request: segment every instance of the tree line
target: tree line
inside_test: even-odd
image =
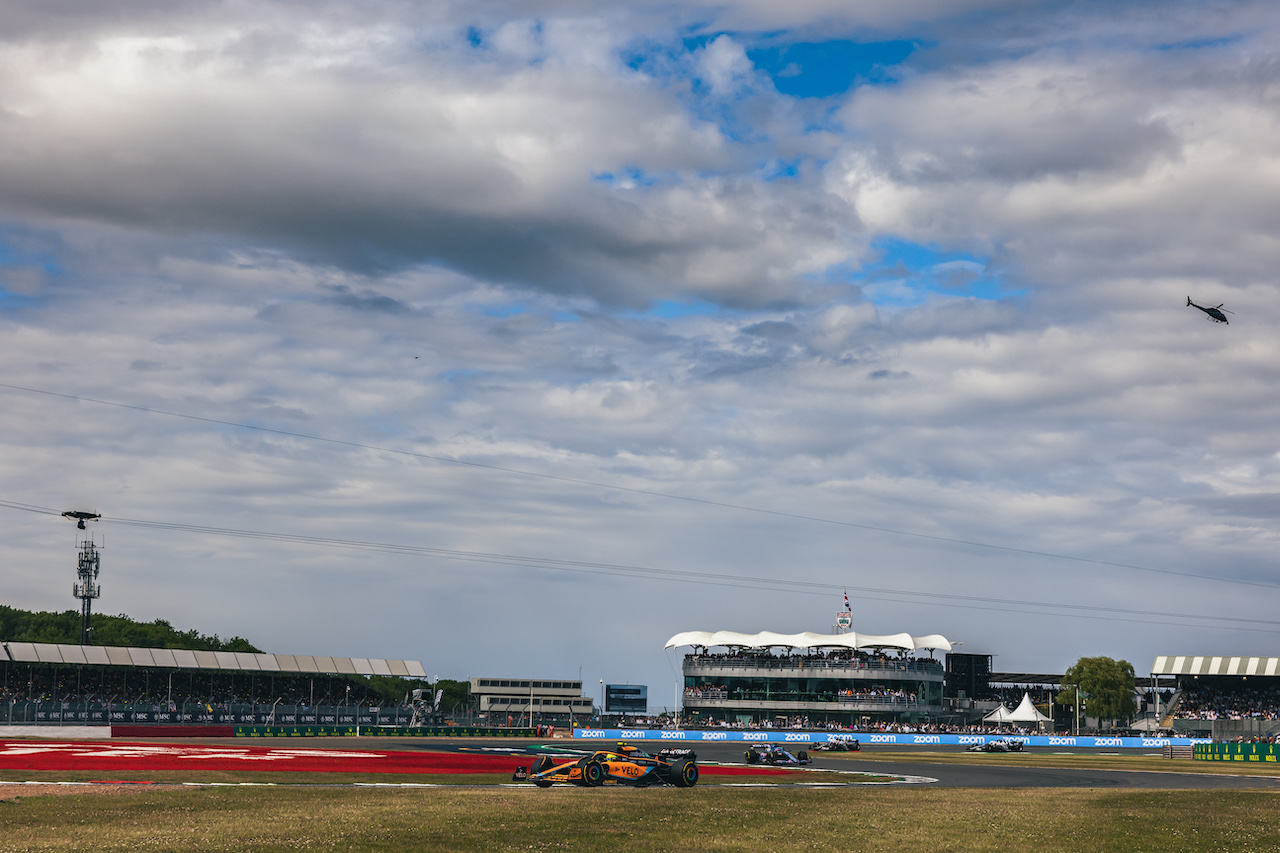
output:
[[[217,635],[205,635],[195,630],[180,631],[163,619],[147,622],[138,622],[124,615],[90,614],[90,645],[261,653],[260,649],[239,636],[224,640]],[[58,613],[45,611],[35,612],[0,605],[0,638],[7,642],[23,642],[80,644],[81,614],[73,609]]]

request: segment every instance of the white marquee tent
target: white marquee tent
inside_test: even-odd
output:
[[[1003,705],[983,717],[983,722],[998,723],[1032,723],[1051,722],[1051,718],[1039,712],[1030,699],[1029,694],[1024,692],[1024,696],[1016,709],[1010,710]]]
[[[1001,724],[1011,722],[1011,716],[1013,712],[1002,704],[1000,706],[983,717],[983,722]]]

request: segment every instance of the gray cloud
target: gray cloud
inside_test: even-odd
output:
[[[396,299],[369,290],[359,293],[352,293],[346,286],[337,286],[333,288],[334,294],[331,298],[334,303],[345,307],[364,312],[379,312],[391,314],[399,314],[408,313],[412,310]]]
[[[104,608],[253,639],[274,651],[421,659],[444,676],[537,671],[675,687],[660,642],[685,628],[823,630],[837,595],[662,582],[584,563],[720,572],[847,586],[868,631],[944,632],[1019,669],[1053,671],[1092,651],[1142,661],[1167,650],[1255,653],[1273,634],[954,606],[852,590],[871,587],[1062,601],[1270,619],[1271,590],[1233,582],[1268,580],[1277,542],[1270,524],[1280,490],[1276,264],[1275,12],[1245,3],[1198,22],[1192,5],[864,4],[741,4],[682,12],[640,3],[604,14],[578,4],[451,7],[322,5],[300,26],[283,23],[296,7],[223,4],[210,12],[141,3],[106,13],[69,4],[2,13],[11,39],[0,63],[0,343],[7,383],[85,399],[0,389],[0,447],[9,499],[60,510],[83,504],[113,517],[566,560],[548,568],[104,524]],[[745,60],[751,25],[929,39],[895,83],[813,106],[782,97]],[[65,610],[75,533],[58,519],[9,510],[0,562],[10,605]],[[720,54],[687,50],[677,38],[681,14],[700,15]],[[574,628],[527,644],[527,618],[545,612],[574,614]],[[622,599],[654,615],[622,632],[595,614]],[[1184,306],[1186,295],[1236,311],[1225,328]],[[452,638],[479,623],[490,631],[463,649]],[[1010,649],[1007,637],[1031,628],[1038,642]]]
[[[619,64],[604,69],[572,58],[507,74],[474,53],[460,35],[426,56],[406,52],[396,68],[371,68],[385,35],[376,28],[344,34],[340,54],[327,56],[320,45],[282,37],[269,61],[245,60],[243,38],[171,37],[85,39],[80,50],[55,53],[17,48],[0,71],[8,80],[7,146],[0,146],[0,192],[8,209],[60,220],[95,220],[138,229],[228,235],[363,273],[382,273],[424,262],[488,278],[637,305],[673,292],[744,305],[795,299],[798,273],[822,272],[821,258],[835,258],[854,218],[841,202],[810,185],[759,187],[713,125],[688,118],[670,92]],[[596,177],[637,167],[658,177],[654,185],[609,184]],[[797,267],[797,245],[807,245],[814,260]]]
[[[770,320],[753,324],[744,328],[743,333],[749,335],[778,340],[797,340],[800,336],[800,330],[790,322]]]

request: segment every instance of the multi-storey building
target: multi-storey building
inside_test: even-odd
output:
[[[678,634],[667,641],[666,648],[691,646],[694,650],[685,656],[682,667],[684,682],[683,706],[686,719],[729,723],[786,725],[803,718],[811,724],[867,725],[881,722],[918,723],[936,719],[943,714],[944,666],[932,658],[915,654],[919,651],[951,650],[951,642],[939,635],[913,637],[908,635],[874,636],[851,632],[835,635],[716,632],[692,632]]]
[[[493,718],[526,715],[532,720],[559,721],[567,722],[577,718],[590,718],[595,712],[594,700],[583,695],[581,680],[558,681],[504,678],[471,678],[470,683],[471,696],[477,699],[480,713]]]

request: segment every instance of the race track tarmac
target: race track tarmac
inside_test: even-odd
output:
[[[1113,770],[1093,770],[971,765],[848,760],[840,762],[843,769],[894,774],[910,774],[927,776],[938,780],[936,785],[946,787],[986,788],[995,787],[1022,788],[1056,788],[1201,789],[1280,789],[1280,778],[1215,774]]]
[[[882,751],[873,745],[862,753],[833,755],[812,752],[814,769],[910,777],[914,783],[934,787],[973,788],[1078,788],[1170,790],[1175,789],[1224,790],[1237,789],[1280,790],[1280,767],[1275,775],[1235,775],[1226,773],[1186,772],[1190,760],[1168,760],[1169,771],[1092,769],[1017,766],[975,763],[957,764],[907,760],[868,760],[857,757]],[[225,739],[145,739],[152,743],[264,748],[325,751],[376,750],[413,753],[436,752],[497,756],[528,756],[530,764],[536,755],[584,753],[610,745],[600,741],[557,739],[552,741],[507,739],[385,738]],[[686,745],[696,750],[700,762],[745,766],[743,743],[699,743]],[[638,743],[642,748],[657,752],[665,743]],[[782,784],[804,784],[802,772]],[[733,784],[730,777],[713,781],[708,776],[706,784]],[[1057,750],[1043,753],[1045,763],[1050,764]],[[954,749],[932,747],[930,751],[963,751],[962,746]]]
[[[1055,788],[1206,789],[1280,789],[1280,776],[1240,776],[1220,774],[1176,772],[1181,761],[1170,760],[1171,772],[1073,769],[1041,767],[983,766],[979,764],[947,764],[904,761],[862,760],[855,758],[836,758],[812,752],[814,768],[929,777],[938,780],[934,785],[946,787],[989,788]],[[744,753],[740,745],[699,745],[697,750],[701,761],[741,761]]]
[[[1214,790],[1237,789],[1280,789],[1280,776],[1252,776],[1211,773],[1179,772],[1179,766],[1191,763],[1185,760],[1170,760],[1169,772],[1000,766],[995,765],[930,763],[911,761],[863,760],[812,753],[814,768],[903,776],[926,777],[937,780],[931,786],[970,788],[1100,788],[1123,789],[1193,789]],[[742,744],[700,743],[687,745],[695,749],[700,762],[743,763],[745,750]],[[496,749],[503,750],[523,748],[508,741],[435,741],[422,744],[421,748],[471,751]],[[559,740],[527,744],[531,752],[561,749],[587,751],[607,745],[600,742]],[[657,751],[662,744],[649,743],[641,747]]]

